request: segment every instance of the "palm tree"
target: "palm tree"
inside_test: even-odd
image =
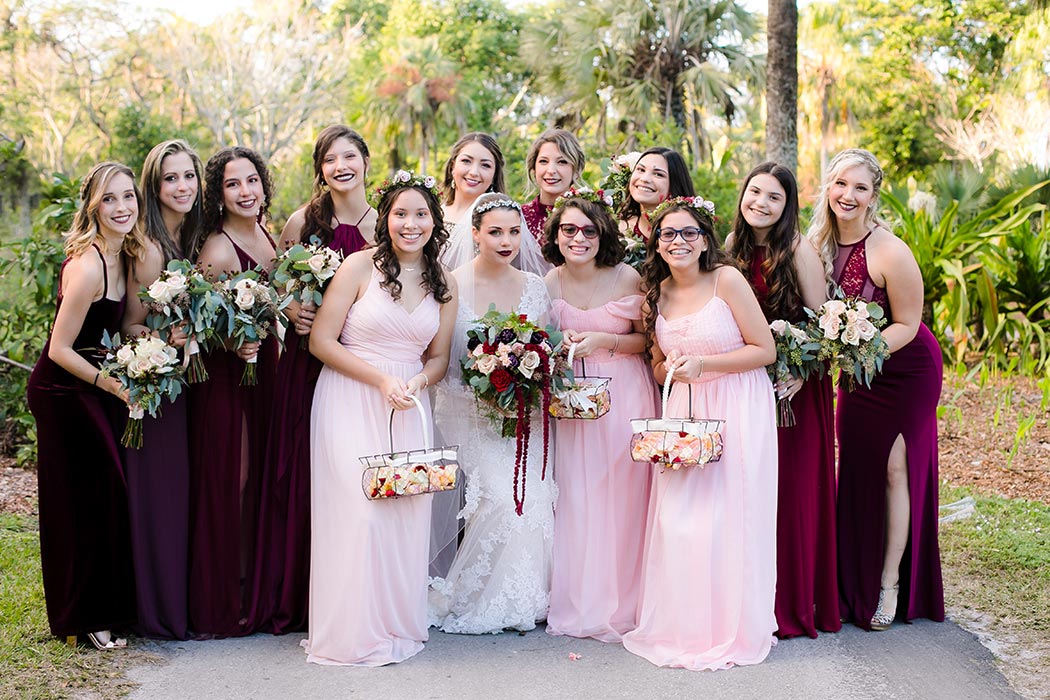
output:
[[[795,0],[768,0],[768,15],[767,28],[768,46],[766,84],[766,157],[796,171],[798,162],[798,137],[797,130],[798,108],[798,79],[797,56],[798,12]]]

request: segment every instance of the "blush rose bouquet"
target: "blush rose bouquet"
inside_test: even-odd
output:
[[[220,281],[225,302],[219,325],[223,338],[231,349],[237,349],[248,342],[261,342],[276,332],[277,325],[283,317],[279,312],[277,293],[267,282],[263,274],[257,269],[242,272]],[[257,356],[247,361],[239,384],[246,386],[257,386],[256,362]]]
[[[804,381],[815,375],[820,376],[826,369],[826,364],[817,357],[822,344],[812,337],[807,323],[793,324],[784,320],[774,320],[770,325],[776,348],[776,360],[766,368],[770,378],[773,383],[795,377]],[[781,398],[777,397],[777,427],[794,427],[796,420],[790,398]]]
[[[849,391],[854,390],[858,382],[869,388],[876,375],[881,372],[884,361],[889,357],[888,347],[879,330],[886,322],[884,311],[879,304],[855,298],[829,299],[816,311],[805,309],[811,319],[810,334],[814,341],[819,343],[818,361],[830,361],[832,369],[840,371]]]
[[[283,290],[278,309],[282,310],[294,300],[313,309],[322,305],[324,290],[337,271],[343,259],[341,253],[322,244],[315,236],[308,244],[296,244],[277,256],[272,276],[273,283]],[[309,339],[303,335],[300,339],[300,347],[306,347]]]

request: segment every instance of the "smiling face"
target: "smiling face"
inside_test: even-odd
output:
[[[557,235],[558,248],[567,263],[583,265],[594,261],[600,249],[600,239],[598,229],[592,221],[579,209],[568,205],[562,213],[559,223]],[[591,232],[595,235],[590,239],[586,234]]]
[[[491,187],[495,176],[496,159],[490,151],[476,141],[469,141],[461,149],[454,160],[452,170],[452,180],[456,194],[471,200],[484,193]]]
[[[851,222],[864,220],[875,197],[875,192],[872,173],[862,165],[856,165],[843,169],[831,182],[828,189],[828,204],[831,211],[841,224]]]
[[[246,158],[236,158],[225,165],[222,183],[224,216],[256,219],[265,201],[264,190],[262,180],[254,164]]]
[[[645,210],[651,209],[668,197],[670,185],[667,160],[663,155],[652,153],[640,159],[632,173],[629,184],[629,191],[632,198]]]
[[[392,204],[388,219],[388,229],[393,249],[399,254],[413,255],[421,253],[424,247],[431,237],[434,227],[434,220],[426,198],[423,193],[414,188],[406,188],[397,194]]]
[[[321,172],[323,180],[332,191],[346,193],[364,185],[369,161],[361,153],[357,145],[345,137],[340,137],[334,141],[323,157],[321,165]]]
[[[192,209],[199,195],[199,182],[192,158],[188,153],[179,151],[164,157],[161,164],[161,178],[158,190],[158,198],[162,208],[180,216],[188,214]]]
[[[678,232],[671,241],[667,241],[662,234],[658,240],[658,251],[660,255],[672,270],[679,268],[697,267],[702,253],[707,250],[708,244],[707,238],[703,233],[699,223],[692,215],[685,211],[675,210],[665,215],[660,221],[660,231],[663,233],[673,229]],[[700,236],[692,241],[685,240],[682,234],[690,237],[693,230],[701,231]]]
[[[127,175],[119,172],[112,176],[105,187],[99,200],[99,204],[95,215],[99,230],[105,237],[122,237],[131,232],[138,220],[139,205],[133,180]]]
[[[547,204],[553,204],[558,197],[571,187],[576,174],[572,163],[553,142],[546,142],[540,146],[533,175],[539,188],[541,201]]]
[[[740,205],[741,215],[758,236],[765,236],[780,219],[784,211],[787,200],[786,192],[776,177],[767,173],[759,173],[748,182],[742,197]]]
[[[472,235],[478,246],[478,255],[487,261],[508,265],[517,257],[521,243],[522,221],[520,213],[514,208],[498,207],[485,212],[481,219],[479,228],[473,228]]]

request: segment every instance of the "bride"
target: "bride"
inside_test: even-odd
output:
[[[549,600],[555,490],[551,475],[541,481],[542,430],[532,430],[523,515],[517,516],[512,492],[516,442],[501,437],[498,429],[481,413],[471,390],[463,383],[460,360],[466,353],[467,329],[494,304],[498,311],[523,313],[536,325],[546,325],[551,302],[541,276],[543,265],[535,239],[529,235],[518,204],[501,193],[481,194],[472,207],[470,242],[450,241],[460,296],[448,375],[435,389],[435,421],[445,444],[461,444],[460,461],[467,478],[465,505],[458,515],[466,521],[463,538],[446,577],[431,578],[429,622],[446,632],[474,634],[497,633],[505,629],[530,630],[546,618]],[[537,428],[542,417],[535,410],[530,418]],[[452,238],[466,238],[460,225]],[[522,270],[511,265],[520,255]]]

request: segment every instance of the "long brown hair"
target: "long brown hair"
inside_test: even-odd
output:
[[[171,260],[188,254],[184,246],[196,237],[196,233],[201,227],[203,219],[203,207],[204,187],[202,162],[195,150],[183,139],[174,139],[160,143],[153,147],[144,160],[140,187],[143,195],[145,234],[158,245],[163,255],[165,264]],[[159,192],[163,176],[163,162],[166,157],[184,152],[190,158],[197,181],[198,191],[191,209],[185,216],[177,231],[169,231],[165,223]]]
[[[720,246],[710,219],[702,215],[691,205],[684,203],[675,203],[663,208],[651,223],[652,232],[646,245],[647,255],[641,269],[642,283],[647,309],[643,320],[646,334],[646,352],[650,352],[655,336],[655,323],[658,312],[658,305],[661,294],[661,283],[670,276],[670,268],[658,252],[659,237],[657,233],[663,219],[669,214],[676,211],[686,211],[695,221],[707,244],[706,250],[701,254],[698,263],[701,271],[712,271],[724,265],[733,265],[732,260]]]
[[[445,275],[445,270],[440,261],[440,254],[449,239],[445,228],[440,200],[432,191],[425,187],[409,184],[401,186],[393,185],[383,193],[377,207],[378,215],[375,238],[374,266],[384,278],[379,284],[396,300],[401,298],[402,284],[398,278],[401,266],[393,247],[388,220],[395,201],[400,194],[409,189],[414,189],[423,195],[432,216],[433,228],[430,238],[424,246],[422,254],[423,262],[422,277],[424,286],[439,303],[443,304],[451,300],[451,295]]]
[[[793,256],[795,248],[800,242],[798,193],[796,181],[790,170],[774,162],[765,162],[755,167],[747,176],[737,201],[732,246],[727,252],[747,274],[754,288],[750,273],[751,265],[754,257],[755,233],[742,214],[741,209],[742,200],[750,183],[757,175],[768,174],[776,179],[785,192],[785,205],[781,216],[768,233],[766,240],[766,255],[761,267],[761,273],[768,289],[768,296],[760,302],[766,318],[771,321],[777,319],[798,320],[802,312],[803,303]]]
[[[492,136],[483,132],[471,132],[464,135],[454,144],[450,155],[445,165],[443,191],[446,205],[454,204],[455,192],[452,173],[455,161],[462,149],[470,142],[477,142],[492,154],[494,161],[494,173],[492,183],[486,192],[505,192],[504,170],[505,160],[498,143]]]
[[[309,242],[315,235],[326,247],[331,243],[334,233],[331,222],[334,217],[334,206],[331,193],[323,177],[322,168],[325,156],[337,139],[346,138],[355,146],[367,163],[370,159],[370,153],[367,145],[362,136],[347,126],[343,125],[333,125],[322,130],[317,139],[313,153],[313,161],[314,177],[312,195],[305,208],[303,227],[300,234],[300,242]]]

